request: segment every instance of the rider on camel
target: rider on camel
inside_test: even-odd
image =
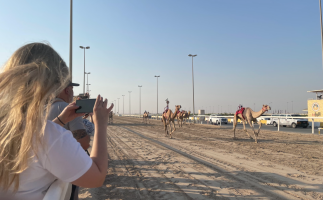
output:
[[[166,101],[167,105],[164,109],[164,112],[162,113],[166,113],[168,111],[169,107],[169,103],[168,98],[164,101]]]

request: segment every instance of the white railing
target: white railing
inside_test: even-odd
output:
[[[312,119],[312,134],[314,134],[314,119],[323,119],[323,117],[291,117],[273,116],[267,116],[265,115],[260,117],[266,118],[270,118],[272,122],[273,119]],[[124,115],[123,116],[130,117],[134,117],[138,118],[143,116],[135,115]],[[234,118],[234,116],[217,116],[215,117],[224,118]],[[197,121],[201,121],[199,119],[201,116],[195,116],[195,120]],[[279,132],[280,130],[280,120],[278,120],[278,126],[277,124],[278,130]],[[153,115],[155,116],[151,116],[151,119],[157,119],[157,116]],[[203,117],[205,117],[205,121],[209,121],[206,119],[209,117],[205,116],[202,116]],[[158,115],[158,119],[160,119],[163,117],[160,115]],[[222,120],[220,120],[220,127],[222,124]],[[194,117],[190,117],[190,119]],[[267,119],[266,121],[268,121]]]
[[[270,118],[272,122],[273,119],[312,119],[312,134],[314,134],[314,119],[323,119],[323,117],[290,117],[274,116],[267,116],[265,115],[260,117],[266,118]],[[234,116],[217,116],[215,117],[230,118],[234,118]],[[278,130],[279,131],[280,124],[280,120],[278,120],[278,126],[277,124]],[[221,125],[221,119],[220,121],[220,127]]]

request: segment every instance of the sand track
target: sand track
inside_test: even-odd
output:
[[[179,128],[173,133],[174,139],[165,138],[161,121],[150,121],[151,125],[142,124],[140,119],[121,117],[115,117],[115,124],[108,127],[108,142],[109,164],[108,174],[104,186],[93,189],[83,189],[80,193],[80,199],[323,199],[322,188],[322,160],[322,146],[323,140],[321,136],[266,131],[260,133],[259,144],[256,144],[251,140],[239,129],[237,133],[238,140],[232,140],[232,130],[218,128],[214,126],[193,125]]]

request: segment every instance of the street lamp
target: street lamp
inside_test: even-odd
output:
[[[143,87],[138,85],[139,89],[139,94],[140,92],[139,97],[139,118],[141,115],[141,87]]]
[[[86,84],[87,86],[87,93],[89,93],[89,85],[92,85],[90,84]]]
[[[85,92],[85,49],[90,49],[90,47],[88,46],[86,47],[80,46],[81,49],[84,49],[84,78],[83,91],[83,95]]]
[[[157,79],[157,121],[158,119],[158,79],[160,76],[161,75],[157,76],[155,75],[154,77],[158,78]]]
[[[86,83],[87,87],[87,92],[89,90],[88,85],[89,85],[88,82],[88,74],[89,76],[90,72],[85,72],[85,73],[87,76],[87,85]]]
[[[124,114],[124,96],[126,95],[122,95],[123,97],[123,116]]]
[[[115,112],[114,112],[116,115],[116,105],[115,108]],[[116,104],[116,100],[114,100],[115,105],[114,103],[115,106]]]
[[[323,34],[322,19],[322,11],[321,0],[319,1],[320,11],[320,16],[321,30],[321,42],[322,44],[321,43],[322,53],[322,62],[323,60]]]
[[[131,92],[133,91],[128,91],[129,93],[129,115],[131,115]]]
[[[195,122],[195,111],[194,96],[194,80],[193,65],[193,58],[198,55],[195,55],[189,54],[188,56],[192,57],[192,78],[193,92],[193,114],[194,124]]]
[[[119,114],[119,99],[121,98],[117,98],[118,100],[118,116]]]
[[[69,46],[70,44],[69,49],[69,62],[70,78],[72,82],[72,40],[73,42],[72,38],[73,40],[72,35],[72,18],[73,4],[73,0],[70,0],[70,42]]]

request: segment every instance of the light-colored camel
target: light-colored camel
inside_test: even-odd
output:
[[[169,133],[171,139],[172,137],[172,133],[176,130],[175,126],[175,122],[174,121],[177,115],[180,111],[179,111],[181,107],[181,105],[176,105],[175,108],[175,112],[173,113],[170,108],[166,113],[163,113],[162,117],[162,121],[164,125],[165,131],[165,138]],[[173,123],[174,130],[172,130],[171,123]],[[168,127],[169,125],[169,129],[168,131]]]
[[[189,111],[187,112],[185,112],[183,116],[184,125],[185,123],[186,125],[186,119],[190,119],[189,118],[191,112]],[[190,124],[190,123],[189,122],[189,124]]]
[[[189,118],[190,112],[189,110],[189,112],[185,111],[181,111],[181,112],[177,114],[177,120],[179,127],[182,127],[183,123],[183,120],[185,125],[186,121],[186,118]]]
[[[143,123],[147,122],[145,123],[148,124],[149,124],[149,112],[147,112],[145,111],[143,115]]]
[[[237,139],[235,137],[235,131],[238,119],[239,119],[242,121],[244,130],[250,138],[250,139],[254,139],[248,134],[248,130],[247,132],[245,125],[246,120],[254,132],[255,142],[256,144],[257,142],[257,136],[259,135],[261,126],[262,125],[260,121],[257,120],[258,116],[259,117],[265,112],[272,109],[267,105],[263,105],[262,109],[259,111],[258,112],[254,112],[251,108],[247,107],[245,109],[241,115],[239,112],[238,116],[236,113],[234,116],[233,127],[234,135],[233,139]],[[260,124],[259,125],[259,127],[258,132],[255,131],[253,126],[252,123],[252,122]]]
[[[108,119],[108,124],[113,124],[113,111],[110,111]]]

